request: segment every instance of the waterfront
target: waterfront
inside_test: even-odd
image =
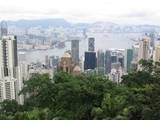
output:
[[[143,36],[143,34],[141,33],[107,33],[105,34],[89,34],[89,36],[95,37],[95,46],[96,50],[100,49],[104,50],[113,48],[118,49],[120,49],[131,48],[132,46],[135,42],[130,39],[137,39]],[[26,60],[28,63],[35,62],[40,62],[44,63],[45,59],[45,56],[59,56],[61,57],[64,53],[65,51],[70,50],[70,42],[66,42],[66,47],[62,49],[56,49],[58,48],[44,50],[26,51],[22,51],[26,53]],[[86,40],[81,40],[80,43],[80,57],[83,56],[85,50],[86,52],[87,50],[87,45],[88,41]],[[21,52],[20,50],[19,52]]]

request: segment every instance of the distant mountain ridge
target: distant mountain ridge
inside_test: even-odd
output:
[[[46,28],[51,26],[52,27],[71,27],[71,23],[70,23],[67,21],[63,19],[39,19],[37,20],[25,20],[11,21],[7,21],[8,25],[13,25],[19,27],[26,28],[31,27],[35,27],[40,26]]]
[[[159,31],[160,33],[160,26],[154,25],[121,25],[110,22],[104,22],[86,23],[78,23],[74,24],[64,19],[39,19],[37,20],[25,20],[11,21],[7,21],[9,26],[13,26],[12,25],[17,27],[24,28],[37,27],[39,26],[43,28],[53,27],[58,28],[56,27],[72,28],[70,27],[81,29],[96,29],[97,31],[114,32],[155,32]]]

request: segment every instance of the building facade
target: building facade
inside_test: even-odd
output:
[[[159,62],[160,60],[160,45],[157,45],[155,48],[153,59],[155,62]]]
[[[65,52],[63,56],[61,58],[60,62],[58,66],[58,71],[62,71],[70,74],[76,75],[80,75],[81,71],[80,67],[78,65],[74,64],[74,61],[73,63],[72,58],[70,54],[66,52]]]
[[[93,69],[97,68],[96,67],[96,53],[94,52],[85,52],[85,56],[84,65],[84,70]]]
[[[6,99],[12,100],[13,99],[17,100],[21,105],[23,102],[23,96],[18,96],[19,91],[21,90],[23,85],[22,80],[20,76],[20,68],[18,66],[17,46],[17,37],[15,36],[11,36],[7,35],[9,36],[2,36],[2,39],[0,41],[0,86],[0,101],[2,101]]]
[[[100,49],[97,53],[97,71],[99,75],[104,75],[105,71],[105,61],[104,57],[105,59],[104,52],[101,50]]]
[[[72,40],[71,43],[71,51],[72,59],[75,64],[79,65],[79,40]]]
[[[106,50],[105,55],[105,73],[108,74],[111,72],[111,51],[110,50]]]
[[[18,67],[18,63],[17,48],[17,41],[16,36],[3,36],[1,40],[0,41],[0,60],[1,74],[0,76],[3,77],[11,76],[11,77],[15,78],[17,77],[16,68]]]
[[[150,57],[150,46],[149,42],[150,44],[150,39],[147,37],[146,37],[142,39],[139,44],[138,58],[138,61],[142,60],[140,59],[148,60]]]
[[[66,52],[61,58],[59,65],[59,67],[58,67],[60,71],[67,72],[67,73],[71,73],[73,68],[73,65],[72,58],[70,54]]]
[[[125,72],[129,72],[131,70],[131,66],[133,58],[133,49],[126,49],[125,52],[125,62],[124,66]]]
[[[88,51],[90,51],[94,52],[95,50],[95,38],[94,37],[90,37],[89,39],[88,37]]]

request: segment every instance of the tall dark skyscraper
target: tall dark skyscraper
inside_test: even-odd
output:
[[[3,21],[1,23],[1,38],[3,36],[7,36],[8,32],[8,29],[7,22]]]
[[[131,70],[131,65],[133,58],[133,49],[126,49],[125,52],[125,64],[124,65],[126,73],[127,72],[130,70]]]
[[[89,39],[88,37],[88,51],[95,51],[95,38],[94,37],[90,37]]]
[[[105,71],[105,65],[104,61],[105,63],[104,58],[104,52],[101,50],[100,49],[97,53],[97,66],[98,74],[100,75],[104,75]]]
[[[84,66],[84,70],[93,69],[97,68],[96,67],[96,53],[94,52],[85,52],[85,57]]]
[[[73,62],[78,65],[79,63],[79,40],[72,40],[71,43],[71,53]]]
[[[105,56],[105,73],[108,74],[111,72],[111,51],[107,50],[106,49]]]

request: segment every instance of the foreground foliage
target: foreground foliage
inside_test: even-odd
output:
[[[79,76],[73,76],[66,73],[59,73],[55,75],[53,79],[50,79],[48,75],[46,74],[43,75],[35,74],[31,77],[29,81],[25,82],[25,85],[23,89],[20,93],[25,95],[26,99],[24,105],[19,105],[14,101],[5,101],[1,103],[0,108],[0,120],[159,120],[160,116],[160,63],[154,63],[151,60],[147,61],[142,60],[140,62],[142,70],[140,71],[135,71],[123,76],[122,79],[123,79],[121,84],[117,84],[109,80],[104,77],[96,76],[91,75],[91,76],[83,74]]]

